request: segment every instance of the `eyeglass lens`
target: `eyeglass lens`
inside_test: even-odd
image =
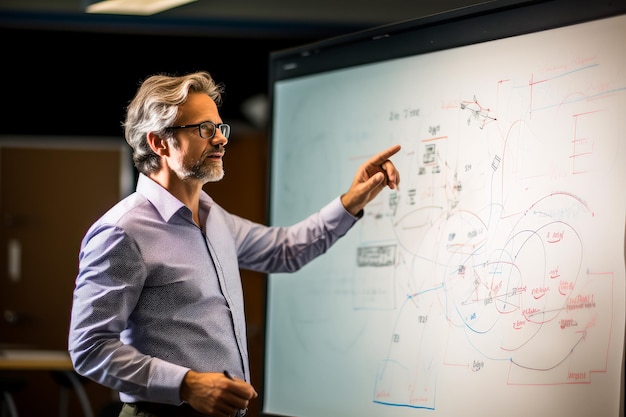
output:
[[[220,124],[219,127],[223,136],[228,139],[230,135],[230,125],[226,124]]]
[[[226,124],[220,124],[216,126],[213,122],[205,122],[200,124],[199,128],[200,132],[200,136],[208,139],[213,138],[216,132],[216,127],[220,127],[219,128],[223,136],[228,139],[230,132],[230,126]]]

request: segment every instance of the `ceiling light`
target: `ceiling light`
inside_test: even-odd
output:
[[[198,0],[88,0],[85,10],[88,13],[120,14],[129,15],[150,15],[193,2]]]

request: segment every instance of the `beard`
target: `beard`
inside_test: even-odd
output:
[[[221,180],[224,176],[223,161],[221,160],[215,161],[209,158],[208,155],[202,155],[199,160],[183,165],[178,171],[178,175],[181,179],[186,180],[190,179],[202,181],[204,185],[209,182],[216,182]]]

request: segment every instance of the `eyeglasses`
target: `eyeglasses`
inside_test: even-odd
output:
[[[228,139],[230,134],[230,125],[222,123],[216,124],[210,121],[206,121],[198,124],[183,125],[177,126],[173,126],[166,128],[169,129],[194,128],[197,127],[200,137],[207,139],[210,139],[214,137],[216,133],[218,128],[223,136]]]

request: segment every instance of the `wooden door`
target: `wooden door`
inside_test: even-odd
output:
[[[98,143],[72,141],[64,143],[40,141],[35,143],[27,141],[0,141],[0,346],[66,350],[72,294],[78,269],[78,254],[81,240],[90,224],[132,188],[132,166],[126,144],[111,140]],[[58,407],[58,385],[47,373],[26,372],[19,376],[28,379],[28,386],[15,396],[20,415],[54,415]],[[95,412],[103,404],[111,399],[111,392],[93,383],[85,382]],[[37,401],[32,402],[34,389]]]

